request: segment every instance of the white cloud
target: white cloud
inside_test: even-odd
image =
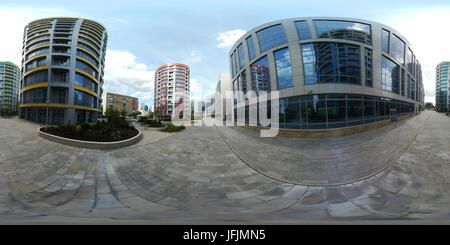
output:
[[[0,52],[2,61],[10,61],[20,66],[21,64],[21,56],[24,27],[30,22],[37,19],[58,16],[79,16],[77,13],[60,8],[0,8],[0,23],[3,23],[2,28],[2,38],[0,38]]]
[[[407,38],[411,45],[412,50],[421,64],[422,68],[424,87],[426,94],[425,101],[435,103],[434,95],[435,91],[435,69],[437,64],[443,61],[450,61],[450,47],[449,43],[450,37],[450,32],[447,31],[446,24],[450,15],[450,8],[448,7],[433,8],[407,9],[401,12],[397,12],[391,16],[385,18],[386,24],[394,28]]]
[[[217,41],[221,42],[215,46],[217,47],[220,48],[225,48],[230,47],[241,37],[246,33],[246,31],[239,29],[235,30],[232,30],[220,33],[218,33]]]
[[[106,59],[104,81],[105,79],[104,87],[104,91],[127,95],[139,98],[139,104],[143,99],[148,104],[150,103],[149,99],[153,98],[154,78],[154,71],[150,70],[147,65],[136,61],[136,56],[129,52],[126,51],[106,50]]]

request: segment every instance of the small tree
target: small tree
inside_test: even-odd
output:
[[[120,112],[112,107],[108,107],[105,112],[105,117],[109,118],[107,119],[110,120],[112,118],[116,117],[120,117]]]
[[[120,113],[123,118],[125,118],[127,114],[127,111],[124,109],[122,109],[122,111]]]

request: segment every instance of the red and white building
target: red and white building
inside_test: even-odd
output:
[[[190,97],[190,90],[189,86],[190,82],[190,70],[187,65],[176,63],[171,64],[167,64],[159,67],[155,72],[154,97],[154,107],[156,115],[163,120],[171,119],[172,115],[185,116],[185,113],[190,113]]]

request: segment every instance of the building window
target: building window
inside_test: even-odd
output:
[[[245,70],[241,73],[242,83],[242,90],[245,95],[247,92],[247,83],[246,74]]]
[[[285,48],[274,52],[274,54],[277,72],[278,88],[279,89],[280,89],[293,86],[292,74],[290,57],[288,48]]]
[[[237,51],[238,49],[239,61],[239,67],[241,68],[245,66],[245,56],[243,48],[243,44],[242,43],[238,46]]]
[[[414,59],[412,51],[408,48],[407,51],[407,55],[406,59],[407,67],[408,71],[412,74],[414,74],[413,71]]]
[[[250,67],[251,78],[252,84],[252,90],[257,94],[259,94],[259,91],[271,91],[270,73],[269,68],[267,55],[254,62]]]
[[[301,44],[302,49],[304,69],[305,84],[320,83],[344,83],[361,84],[360,55],[360,47],[355,45],[340,43],[325,43]]]
[[[382,56],[382,63],[381,61],[382,69],[382,89],[386,91],[398,94],[400,94],[400,88],[399,90],[400,85],[400,66],[395,63],[388,58],[384,56]]]
[[[372,63],[372,50],[367,48],[365,48],[365,64],[366,86],[373,87],[373,80]]]
[[[393,33],[392,46],[392,56],[398,61],[402,64],[404,64],[405,48],[405,43],[399,38],[394,34]]]
[[[401,89],[401,96],[405,96],[405,81],[406,79],[405,75],[405,71],[406,70],[402,69],[401,78],[401,86],[400,91]]]
[[[411,97],[409,97],[413,100],[416,100],[416,84],[415,80],[411,78],[410,81],[410,93]]]
[[[250,60],[254,59],[256,55],[255,53],[253,37],[251,36],[250,36],[246,39],[248,50],[249,56],[249,60]]]
[[[281,24],[273,26],[272,26],[259,31],[255,34],[257,34],[260,47],[261,53],[267,50],[285,43],[287,42],[287,39],[285,34],[284,29]]]
[[[311,36],[309,27],[307,22],[305,21],[297,21],[299,22],[295,22],[296,27],[299,35],[299,39],[302,40],[311,39]]]
[[[389,54],[389,52],[390,46],[389,48],[390,42],[390,32],[384,29],[382,29],[381,41],[382,51]]]
[[[314,20],[315,27],[319,38],[331,38],[344,39],[351,40],[364,43],[371,44],[371,29],[370,25],[356,22],[344,21],[320,20]]]
[[[231,56],[231,63],[232,73],[232,77],[236,76],[235,75],[235,70],[234,57],[234,53],[232,53]]]

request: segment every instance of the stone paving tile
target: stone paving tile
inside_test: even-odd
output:
[[[450,219],[450,152],[441,144],[450,140],[450,125],[446,116],[432,112],[425,112],[420,116],[361,134],[330,139],[308,140],[282,138],[260,138],[256,132],[234,127],[209,128],[193,127],[174,134],[144,130],[144,139],[135,145],[112,151],[99,151],[65,146],[39,138],[35,131],[37,125],[26,121],[15,119],[10,120],[0,119],[0,218],[7,215],[37,219],[41,217],[70,218],[155,219],[171,222],[197,220],[208,222],[215,220],[263,220],[267,222],[308,220],[389,219]],[[8,134],[9,143],[5,145],[1,138]],[[25,147],[27,152],[17,149],[17,144]],[[298,185],[299,183],[315,186]]]

